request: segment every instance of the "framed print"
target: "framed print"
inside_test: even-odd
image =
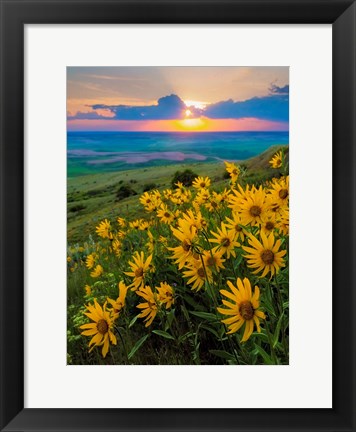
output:
[[[286,430],[290,429],[355,431],[355,302],[353,264],[354,257],[355,35],[355,5],[353,1],[216,2],[28,1],[1,1],[1,199],[1,430]]]

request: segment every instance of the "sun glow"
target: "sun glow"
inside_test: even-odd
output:
[[[181,120],[177,120],[175,123],[178,129],[184,131],[200,131],[205,129],[206,128],[206,124],[204,120],[200,118],[188,118]]]
[[[193,114],[192,113],[188,108],[185,112],[185,116],[188,117],[189,117]]]
[[[188,108],[193,106],[194,107],[200,109],[204,109],[210,103],[202,101],[184,100],[185,105],[188,107]]]

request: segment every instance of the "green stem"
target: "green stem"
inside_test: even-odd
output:
[[[271,338],[271,336],[269,330],[269,326],[267,322],[267,320],[265,320],[265,326],[268,338],[269,344],[270,344],[271,352],[274,362],[274,364],[278,364],[277,358],[275,352]]]
[[[124,351],[127,361],[129,360],[128,357],[128,355],[124,341],[120,332],[118,328],[116,326],[115,329],[120,338],[120,340],[121,340]]]

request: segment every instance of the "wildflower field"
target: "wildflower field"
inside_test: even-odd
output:
[[[96,364],[245,365],[280,365],[289,363],[289,270],[288,266],[289,214],[289,189],[288,158],[283,148],[274,153],[269,162],[269,175],[255,182],[249,182],[246,168],[231,162],[225,161],[226,180],[216,186],[211,178],[199,175],[190,182],[177,181],[172,188],[152,189],[134,198],[140,203],[144,216],[136,219],[117,214],[115,218],[107,217],[93,225],[90,240],[80,244],[69,244],[67,255],[68,279],[68,297],[67,358],[68,364]]]

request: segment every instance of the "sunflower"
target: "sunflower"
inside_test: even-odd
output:
[[[278,151],[280,152],[275,153],[271,160],[269,162],[272,167],[273,168],[277,169],[281,167],[282,167],[283,159],[282,151]]]
[[[245,236],[245,234],[242,225],[242,223],[241,218],[239,214],[233,211],[232,215],[232,219],[226,217],[226,221],[229,223],[226,223],[226,227],[230,229],[230,230],[234,230],[236,233],[237,240],[240,238],[243,243]]]
[[[161,222],[165,223],[166,224],[170,224],[175,220],[175,216],[168,208],[166,204],[161,204],[161,205],[157,212],[157,217],[160,218]]]
[[[289,203],[289,176],[285,176],[287,177],[282,177],[279,179],[274,179],[269,190],[268,191],[270,194],[270,198],[273,203],[278,206],[282,208],[287,207]]]
[[[162,201],[161,200],[160,194],[157,190],[157,192],[154,191],[150,193],[149,192],[145,192],[140,198],[139,200],[140,202],[144,207],[147,212],[151,212],[156,211],[159,206],[160,206]]]
[[[249,243],[251,247],[243,246],[243,249],[249,254],[245,256],[249,267],[256,269],[253,273],[256,274],[262,271],[262,275],[259,277],[264,277],[269,273],[271,273],[271,277],[279,271],[281,267],[285,266],[283,257],[286,255],[286,250],[279,251],[281,244],[281,240],[279,239],[275,242],[274,234],[271,232],[267,238],[263,231],[260,234],[262,243],[255,237],[251,234],[249,236]]]
[[[178,268],[181,269],[187,261],[192,254],[193,241],[195,237],[196,233],[196,227],[192,226],[186,221],[180,219],[178,229],[171,227],[172,233],[177,239],[181,241],[181,245],[173,248],[171,247],[167,248],[174,252],[173,256],[170,258],[175,259],[175,263],[178,264]]]
[[[111,230],[111,226],[110,222],[106,219],[105,220],[100,222],[100,223],[96,228],[96,232],[100,237],[105,238],[112,239],[113,237]]]
[[[130,284],[131,289],[135,291],[144,285],[144,281],[147,273],[151,271],[150,265],[152,260],[153,254],[149,255],[145,261],[144,252],[139,253],[136,251],[132,258],[133,258],[133,262],[131,261],[128,262],[132,271],[130,272],[123,272],[128,276],[133,277],[134,279],[131,285]]]
[[[158,311],[158,307],[156,297],[152,290],[150,286],[146,285],[144,288],[143,286],[135,293],[147,301],[138,305],[137,304],[137,308],[142,309],[141,314],[140,312],[139,318],[144,318],[145,328],[151,325]]]
[[[124,228],[126,226],[126,222],[124,218],[120,217],[118,217],[117,220],[118,223],[121,228]]]
[[[256,188],[253,186],[251,187],[247,184],[244,190],[240,184],[238,184],[236,189],[232,189],[230,190],[234,193],[228,196],[228,203],[230,204],[227,206],[231,208],[233,212],[237,212],[240,211],[241,206],[245,203],[250,195],[256,191]]]
[[[198,177],[193,181],[192,186],[197,189],[205,189],[209,187],[211,183],[211,181],[208,176],[204,178],[202,177]]]
[[[222,258],[223,253],[220,251],[216,251],[210,250],[208,251],[204,251],[203,254],[203,261],[206,268],[214,270],[218,272],[221,270],[219,269],[225,269],[224,265],[223,264],[226,260]]]
[[[159,287],[156,287],[157,293],[158,291],[157,300],[166,306],[166,309],[169,309],[174,303],[175,302],[173,289],[172,288],[169,284],[165,282],[161,282]]]
[[[222,300],[223,305],[227,307],[227,308],[218,307],[217,310],[223,315],[227,315],[230,317],[222,320],[222,322],[228,326],[228,334],[235,333],[245,324],[244,334],[240,342],[246,342],[249,338],[254,330],[254,326],[256,326],[258,332],[260,332],[260,319],[266,319],[265,315],[259,308],[259,301],[260,291],[258,286],[255,286],[253,294],[252,292],[250,281],[245,277],[243,281],[239,278],[237,278],[237,286],[235,286],[228,280],[227,284],[231,291],[228,291],[223,289],[219,292],[230,300]]]
[[[224,162],[225,164],[226,170],[229,174],[233,183],[236,183],[240,173],[240,169],[233,163],[230,163],[226,161]]]
[[[217,211],[219,208],[221,204],[222,199],[221,195],[217,193],[214,190],[212,197],[211,195],[208,201],[205,205],[206,208],[211,212]]]
[[[225,225],[222,221],[221,225],[221,229],[217,228],[218,233],[211,231],[211,234],[217,238],[208,240],[212,243],[216,243],[219,245],[213,249],[214,253],[217,250],[221,251],[223,255],[225,252],[228,259],[231,255],[236,258],[236,254],[234,248],[241,245],[236,240],[236,232],[232,230],[227,230]]]
[[[104,272],[103,268],[99,263],[98,266],[97,264],[95,268],[90,274],[90,276],[94,278],[100,277]]]
[[[121,253],[121,250],[122,244],[118,239],[114,239],[112,243],[112,248],[114,252],[117,257],[120,257]]]
[[[184,277],[190,278],[187,283],[192,285],[192,289],[198,291],[202,288],[207,280],[210,284],[213,280],[212,276],[212,272],[210,268],[203,267],[202,263],[196,260],[194,264],[190,264],[187,268],[189,269],[183,272]]]
[[[280,225],[276,217],[276,213],[271,211],[269,211],[264,214],[260,228],[260,231],[264,233],[265,235],[269,235],[270,233],[275,231],[275,229],[278,229]]]
[[[196,211],[195,214],[190,208],[187,212],[182,214],[182,219],[179,219],[178,222],[179,226],[184,227],[187,223],[190,227],[194,227],[198,230],[199,230],[206,227],[207,226],[207,222],[206,221],[203,217],[200,211]]]
[[[95,265],[97,257],[98,256],[94,253],[90,254],[89,254],[86,259],[86,266],[88,269],[92,269]]]
[[[84,288],[86,294],[84,295],[89,296],[90,296],[92,291],[90,286],[87,284],[86,284]]]
[[[90,353],[95,346],[103,346],[102,351],[102,356],[105,358],[108,352],[110,343],[116,346],[117,342],[116,337],[112,331],[115,317],[111,312],[106,310],[107,301],[102,308],[97,302],[94,298],[94,305],[86,305],[87,310],[84,314],[94,322],[82,325],[79,329],[85,330],[80,333],[84,336],[93,336],[89,343]]]
[[[117,317],[125,305],[125,301],[128,288],[123,281],[120,281],[118,285],[119,291],[119,295],[117,299],[115,300],[108,298],[107,299],[108,303],[110,303],[113,308],[113,312],[115,315]]]
[[[250,192],[247,196],[245,201],[241,201],[241,206],[239,212],[241,219],[242,225],[251,225],[253,226],[262,224],[262,219],[266,210],[266,195],[264,190],[260,186],[260,188]]]
[[[144,231],[148,230],[148,229],[150,225],[150,223],[148,221],[141,219],[140,222],[138,229],[142,231]]]

